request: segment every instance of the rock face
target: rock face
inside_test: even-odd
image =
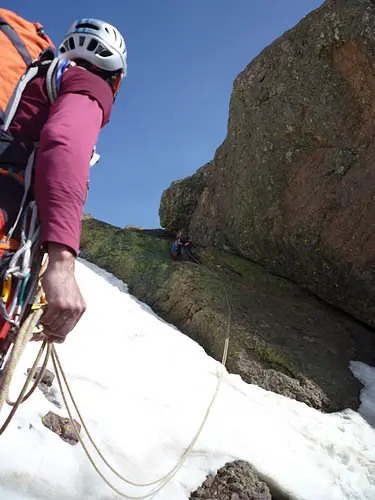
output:
[[[189,227],[192,238],[200,243],[226,248],[263,265],[272,272],[291,279],[331,303],[370,325],[375,326],[375,79],[375,2],[368,0],[333,0],[326,2],[263,51],[235,80],[230,105],[227,136],[209,167],[210,175],[204,176],[205,167],[189,179],[173,184],[163,195],[160,212],[162,225],[172,230],[181,219]],[[187,211],[175,201],[185,198],[185,188],[191,201]]]
[[[166,227],[171,231],[177,231],[188,226],[199,199],[205,187],[211,176],[211,168],[212,164],[208,163],[197,171],[195,175],[172,183],[171,189],[164,191],[159,211],[160,218],[162,227]]]
[[[240,374],[245,381],[298,400],[316,408],[330,411],[358,407],[359,385],[348,368],[351,359],[374,365],[375,337],[367,328],[344,313],[325,304],[289,281],[270,274],[262,267],[230,253],[209,248],[199,250],[199,264],[192,262],[173,262],[170,252],[172,242],[164,238],[151,236],[152,231],[125,231],[92,219],[84,221],[81,239],[81,256],[112,273],[127,283],[130,292],[150,306],[161,317],[195,340],[215,359],[221,360],[229,318],[227,292],[231,313],[230,344],[227,366],[230,372]]]
[[[273,500],[267,484],[260,480],[256,472],[252,466],[246,462],[240,461],[236,461],[228,464],[218,470],[217,476],[209,476],[200,488],[191,495],[190,499],[213,500]]]

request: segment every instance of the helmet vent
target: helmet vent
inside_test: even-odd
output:
[[[75,48],[75,43],[73,37],[70,37],[68,41],[69,45],[69,49],[72,50],[76,49]]]
[[[79,44],[80,46],[84,46],[85,38],[84,36],[80,36],[79,39]]]
[[[88,29],[99,30],[99,28],[97,26],[90,23],[81,23],[76,26],[76,29]]]
[[[95,51],[96,54],[101,55],[101,53],[105,51],[106,49],[107,51],[106,47],[99,43],[97,49]]]
[[[91,39],[87,48],[90,51],[95,51],[95,49],[96,49],[98,45],[98,41],[94,39]]]
[[[102,57],[109,57],[113,54],[108,50],[106,49],[98,54]]]

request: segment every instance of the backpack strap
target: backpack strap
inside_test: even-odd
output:
[[[50,103],[54,103],[57,98],[61,83],[62,77],[67,67],[71,64],[71,60],[62,60],[55,56],[51,61],[51,62],[46,75],[46,81],[47,93]]]
[[[49,65],[46,75],[46,83],[47,93],[50,103],[53,104],[57,98],[63,73],[71,61],[65,61],[53,56],[53,51],[46,49],[41,55],[39,59],[31,63],[31,64],[19,81],[6,108],[4,121],[1,129],[7,131],[13,119],[25,88],[30,81],[38,74],[40,67],[47,65]],[[96,145],[94,147],[90,161],[90,168],[99,162],[100,156],[96,151]]]
[[[59,67],[61,62],[56,56],[51,62],[48,69],[46,76],[46,82],[47,94],[51,104],[54,103],[57,98],[61,76],[58,80]]]
[[[26,65],[29,66],[32,62],[32,58],[27,48],[22,40],[15,30],[14,30],[4,18],[0,16],[0,29],[8,38],[14,46],[19,53]]]
[[[13,119],[16,112],[24,90],[26,86],[32,79],[38,75],[40,68],[46,65],[51,65],[54,59],[54,53],[52,48],[43,50],[38,58],[33,61],[30,58],[30,63],[25,72],[20,79],[6,107],[3,123],[1,127],[2,130],[7,131]],[[0,26],[1,24],[1,16],[0,18]]]
[[[6,108],[4,122],[1,128],[5,131],[7,131],[12,121],[19,104],[22,94],[27,84],[38,74],[39,68],[38,66],[30,66],[21,78],[18,83],[10,99]]]

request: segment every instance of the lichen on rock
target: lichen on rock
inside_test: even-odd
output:
[[[150,306],[161,317],[195,340],[215,359],[221,360],[228,326],[229,314],[225,291],[229,292],[231,312],[230,343],[227,366],[230,372],[240,374],[245,381],[298,400],[316,408],[332,411],[348,407],[355,408],[358,403],[359,385],[348,369],[349,362],[354,359],[369,362],[375,349],[375,336],[363,326],[343,313],[324,304],[291,282],[270,274],[262,267],[232,253],[208,248],[199,250],[199,264],[192,262],[174,262],[171,258],[171,241],[151,231],[125,231],[94,219],[84,221],[81,242],[81,256],[107,270],[127,283],[130,292]]]

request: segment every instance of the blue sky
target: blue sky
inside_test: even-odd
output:
[[[123,84],[115,105],[111,120],[101,133],[98,146],[102,161],[91,171],[91,189],[85,209],[96,217],[120,227],[130,224],[150,228],[159,226],[158,208],[162,192],[172,181],[190,175],[212,158],[226,134],[229,102],[233,81],[239,72],[264,48],[322,2],[318,0],[117,0],[67,0],[63,2],[11,0],[4,0],[1,7],[13,10],[29,20],[41,22],[52,39],[57,44],[75,19],[82,17],[98,17],[115,25],[124,35],[128,48],[128,75]]]

